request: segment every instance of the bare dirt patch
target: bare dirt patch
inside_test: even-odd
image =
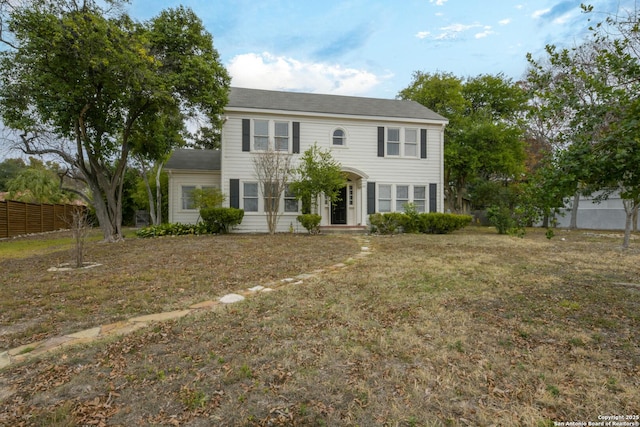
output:
[[[616,283],[636,283],[640,273],[640,250],[620,251],[618,242],[572,232],[550,241],[537,229],[522,239],[500,236],[487,229],[471,229],[451,235],[370,237],[371,255],[332,271],[237,304],[176,321],[167,322],[114,341],[74,349],[0,371],[0,387],[14,391],[0,403],[0,425],[228,425],[233,426],[370,425],[409,426],[458,425],[551,426],[560,421],[596,422],[601,414],[640,415],[640,296],[635,288]]]

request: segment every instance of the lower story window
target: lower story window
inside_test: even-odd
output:
[[[414,198],[413,202],[415,206],[417,211],[421,213],[426,212],[426,186],[414,186]]]
[[[396,207],[395,212],[404,212],[404,205],[409,202],[409,185],[396,185]]]
[[[391,185],[379,185],[378,212],[391,212],[391,202],[392,200]]]
[[[289,185],[286,185],[285,190],[284,198],[285,212],[298,212],[299,210],[299,205],[298,201],[295,196],[291,191]]]
[[[181,197],[181,204],[183,210],[192,210],[196,209],[193,194],[197,186],[182,186]]]
[[[243,206],[245,212],[258,212],[258,183],[243,183]]]

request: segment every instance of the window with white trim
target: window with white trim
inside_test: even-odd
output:
[[[395,212],[404,212],[404,204],[409,202],[409,185],[396,185],[396,205]]]
[[[244,182],[243,185],[243,208],[245,212],[258,212],[258,183],[254,182]]]
[[[294,213],[299,211],[299,203],[297,199],[291,190],[289,184],[285,185],[284,200],[284,204],[285,212],[294,212]]]
[[[379,185],[378,192],[378,212],[391,212],[392,192],[392,185]]]
[[[426,212],[426,186],[414,186],[414,191],[413,202],[417,211],[418,212],[422,213]]]
[[[340,129],[335,129],[332,136],[332,144],[335,146],[345,146],[346,139],[346,135],[344,130]]]
[[[254,127],[254,145],[253,147],[254,151],[265,151],[268,149],[269,137],[269,120],[257,120],[257,119],[253,121]]]
[[[183,210],[194,210],[196,209],[194,200],[193,193],[196,189],[196,186],[192,185],[188,186],[181,186],[181,205]]]
[[[275,128],[275,139],[274,137],[275,144],[274,149],[277,151],[289,152],[289,122],[278,122],[276,121],[274,126]]]
[[[400,128],[387,128],[387,155],[392,156],[400,156]]]
[[[404,157],[418,157],[418,129],[405,129],[404,148]]]
[[[260,119],[253,119],[253,142],[252,151],[266,151],[270,149],[282,152],[290,152],[292,148],[291,139],[291,122]]]

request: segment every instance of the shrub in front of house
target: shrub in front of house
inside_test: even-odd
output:
[[[419,217],[419,232],[427,234],[447,234],[465,227],[471,223],[472,217],[468,215],[452,214],[431,212],[433,213],[422,213]]]
[[[142,228],[136,231],[136,235],[142,238],[146,238],[166,236],[193,235],[201,235],[210,233],[206,224],[202,223],[194,224],[169,223],[165,224],[155,225]]]
[[[213,233],[227,234],[236,226],[242,222],[244,215],[244,209],[218,207],[214,208],[200,209],[200,214],[209,231]]]
[[[402,229],[406,220],[405,214],[398,212],[390,212],[388,213],[377,213],[370,215],[369,220],[371,228],[371,232],[386,235],[391,235],[402,231]]]
[[[415,214],[411,212],[407,213],[393,212],[388,213],[376,213],[369,216],[369,220],[371,227],[371,232],[381,234],[394,234],[400,232],[417,232],[425,234],[446,234],[463,228],[470,224],[473,218],[469,215],[450,214],[440,213],[423,213]]]
[[[321,221],[321,216],[316,214],[302,214],[297,217],[297,221],[311,234],[319,234],[319,225]]]

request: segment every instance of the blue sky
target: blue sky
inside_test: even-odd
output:
[[[232,77],[232,85],[243,87],[392,98],[401,90],[409,85],[414,71],[433,72],[450,72],[460,77],[502,73],[516,81],[525,74],[527,51],[541,57],[545,44],[570,45],[581,41],[589,24],[580,7],[580,0],[335,0],[133,0],[128,10],[135,19],[148,20],[162,9],[182,4],[194,10],[214,38],[214,44]],[[602,13],[614,11],[635,0],[592,0],[595,10]],[[602,20],[604,14],[592,16]]]

